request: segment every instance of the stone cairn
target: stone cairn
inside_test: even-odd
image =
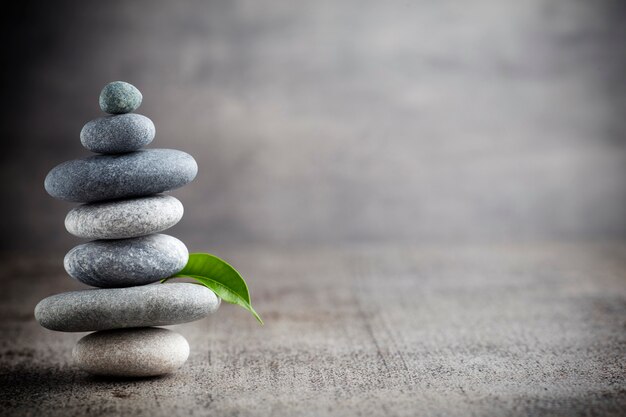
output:
[[[93,240],[72,248],[64,258],[64,267],[69,275],[82,283],[99,288],[56,294],[43,300],[35,307],[35,316],[40,325],[51,330],[67,332],[94,332],[80,339],[73,350],[74,362],[82,369],[96,375],[135,377],[154,376],[173,372],[184,364],[189,354],[189,344],[182,335],[166,329],[154,327],[183,323],[200,319],[217,310],[221,300],[205,286],[182,282],[149,285],[179,272],[188,262],[188,250],[177,238],[158,233],[175,225],[183,216],[183,206],[176,198],[161,193],[183,186],[193,180],[197,173],[197,165],[193,157],[181,151],[169,149],[140,149],[152,142],[155,135],[154,123],[146,117],[132,112],[141,105],[142,95],[133,85],[119,81],[106,85],[100,94],[100,108],[111,115],[90,121],[82,129],[80,136],[82,146],[100,155],[65,162],[52,169],[45,179],[45,188],[52,197],[67,201],[85,203],[70,210],[65,220],[65,228],[74,236]]]

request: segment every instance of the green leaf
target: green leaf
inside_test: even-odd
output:
[[[164,279],[163,282],[173,278],[182,277],[188,277],[196,280],[213,291],[223,300],[230,303],[238,305],[251,312],[258,321],[263,325],[263,321],[251,305],[249,291],[246,283],[240,274],[229,264],[216,256],[206,253],[191,253],[188,262],[184,269],[171,277]]]

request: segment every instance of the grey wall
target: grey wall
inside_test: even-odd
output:
[[[154,146],[179,148],[195,155],[201,170],[195,182],[174,193],[185,204],[186,216],[173,232],[195,251],[220,243],[305,244],[367,242],[441,242],[626,237],[626,153],[624,144],[626,99],[625,8],[617,1],[515,0],[439,1],[251,1],[152,1],[56,2],[52,5],[21,3],[21,10],[4,14],[3,33],[6,63],[2,130],[3,248],[64,251],[77,241],[64,232],[63,219],[71,205],[53,200],[43,192],[43,176],[58,162],[86,155],[77,138],[83,123],[100,115],[96,99],[104,83],[120,79],[134,83],[145,95],[140,112],[152,118],[158,128]]]

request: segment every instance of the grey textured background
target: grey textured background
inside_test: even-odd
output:
[[[449,242],[626,237],[626,159],[624,114],[626,105],[625,8],[620,1],[501,0],[451,1],[253,1],[59,2],[47,5],[20,2],[16,11],[4,13],[4,46],[8,59],[2,128],[3,248],[63,253],[77,242],[63,230],[63,217],[71,206],[46,196],[42,184],[46,172],[59,162],[88,154],[80,146],[78,134],[84,122],[101,115],[96,98],[105,82],[121,79],[135,83],[145,95],[140,112],[154,120],[158,132],[152,146],[178,148],[195,155],[201,170],[195,182],[174,193],[185,204],[186,216],[172,232],[196,251],[218,244],[336,244],[360,242]]]

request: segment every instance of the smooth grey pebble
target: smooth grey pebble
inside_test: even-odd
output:
[[[129,113],[135,110],[141,105],[143,97],[141,93],[136,87],[129,83],[122,81],[115,81],[106,85],[102,90],[99,97],[99,104],[103,112],[114,114],[118,114]]]
[[[171,276],[184,268],[188,260],[188,251],[183,242],[171,236],[163,234],[153,234],[136,238],[113,240],[97,240],[79,245],[71,249],[64,258],[64,267],[68,274],[82,283],[92,286],[105,288],[118,287],[125,287],[149,284]]]
[[[148,117],[138,114],[123,114],[98,118],[90,121],[83,126],[80,135],[80,139],[83,146],[87,149],[93,152],[105,154],[113,154],[124,153],[138,150],[151,143],[155,136],[155,127],[152,121]]]

